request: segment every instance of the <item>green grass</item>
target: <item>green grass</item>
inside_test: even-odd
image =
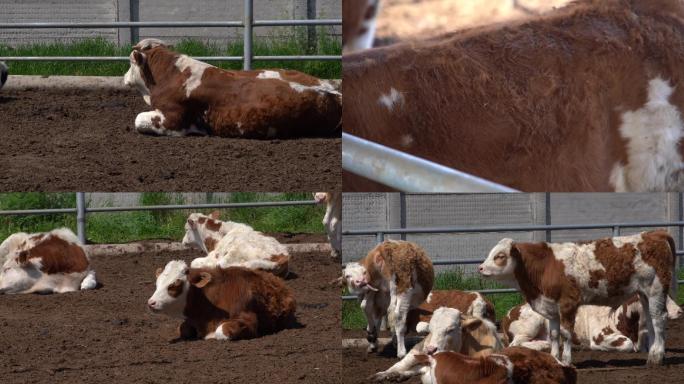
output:
[[[474,290],[498,288],[506,288],[498,284],[483,280],[476,276],[466,274],[459,270],[450,271],[438,274],[435,279],[435,290],[446,290],[450,289],[469,290]],[[364,314],[360,309],[358,301],[344,301],[342,307],[342,325],[343,329],[365,329],[367,324]],[[507,313],[510,308],[523,302],[521,295],[517,293],[505,293],[501,294],[489,294],[485,296],[494,304],[497,320],[499,320]],[[684,304],[684,287],[679,288],[676,302],[681,305]],[[680,269],[678,274],[680,279],[684,279],[684,269]]]
[[[88,241],[94,243],[118,243],[149,239],[157,239],[182,240],[185,221],[190,211],[137,211],[114,213],[95,213],[87,215],[87,233]],[[222,219],[247,223],[259,231],[268,232],[322,233],[324,229],[321,223],[325,207],[317,206],[288,206],[290,207],[246,208],[220,210]],[[75,215],[65,214],[22,216],[0,216],[0,239],[4,239],[11,234],[19,231],[32,232],[39,232],[65,226],[75,231],[76,227]],[[76,206],[74,193],[8,193],[0,195],[0,210],[54,208],[68,208]],[[275,195],[262,193],[236,193],[231,195],[230,202],[282,201],[309,200],[312,196],[307,193],[292,193]],[[142,193],[140,205],[157,205],[181,203],[178,195],[163,193]]]
[[[0,44],[0,56],[128,56],[132,50],[130,45],[121,47],[98,37],[68,44],[60,43],[23,45],[15,47]],[[129,68],[129,62],[13,62],[9,61],[10,74],[19,75],[43,75],[123,76]],[[278,38],[254,39],[254,56],[269,55],[339,55],[341,51],[341,40],[320,32],[316,50],[309,49],[305,35],[301,30],[288,39]],[[298,70],[322,78],[341,78],[341,63],[337,61],[276,61],[272,62],[254,61],[252,66],[256,69],[265,68],[284,68]],[[243,56],[243,42],[223,44],[204,43],[193,40],[184,40],[173,46],[176,51],[193,56]],[[210,62],[214,65],[227,69],[242,69],[242,62]]]

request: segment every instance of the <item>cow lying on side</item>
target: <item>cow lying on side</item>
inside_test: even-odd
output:
[[[638,292],[640,298],[648,331],[649,349],[648,364],[662,364],[665,348],[664,339],[667,317],[665,306],[668,292],[675,298],[677,285],[673,280],[675,264],[675,247],[673,238],[665,231],[651,231],[638,234],[577,243],[525,243],[515,242],[511,239],[503,239],[491,250],[487,258],[478,268],[482,276],[494,279],[519,289],[532,308],[550,321],[551,354],[559,359],[559,337],[564,337],[562,360],[566,365],[571,363],[571,341],[574,336],[575,319],[579,306],[588,304],[618,306]]]
[[[341,128],[342,98],[331,83],[293,70],[230,71],[221,69],[174,52],[162,40],[146,39],[135,45],[130,56],[130,68],[124,77],[124,83],[139,90],[153,111],[140,113],[134,122],[137,132],[157,135],[182,136],[197,134],[211,134],[216,136],[259,139],[286,138],[309,136],[328,136],[339,135]]]
[[[157,270],[156,290],[147,303],[150,311],[184,319],[179,331],[181,339],[207,339],[234,340],[252,338],[275,332],[288,327],[295,321],[296,303],[291,291],[279,278],[267,273],[238,267],[189,269],[184,261],[171,261],[162,269]]]
[[[574,331],[576,338],[573,343],[592,350],[623,352],[645,352],[648,340],[642,304],[636,294],[626,302],[614,309],[609,306],[583,305],[578,308],[575,322]],[[512,308],[501,321],[502,330],[505,340],[509,346],[519,346],[539,350],[545,350],[550,349],[548,320],[533,311],[529,304],[525,303]],[[678,319],[684,312],[668,295],[666,305],[668,320]]]
[[[331,256],[336,258],[341,257],[341,244],[342,238],[341,234],[342,228],[342,223],[341,219],[342,211],[342,192],[318,192],[313,195],[317,204],[326,204],[326,213],[322,221],[332,248]]]
[[[356,263],[349,263],[345,268],[343,277],[346,281],[351,292],[362,298],[361,306],[365,313],[368,325],[367,332],[367,337],[369,344],[369,351],[375,351],[377,347],[377,333],[380,328],[383,317],[387,315],[389,325],[396,337],[397,345],[397,356],[401,358],[407,354],[404,339],[407,329],[406,319],[409,311],[417,307],[425,300],[432,289],[434,280],[434,269],[430,259],[422,248],[411,242],[392,240],[386,240],[372,249],[365,258]],[[383,306],[388,298],[389,306]],[[381,301],[382,305],[377,304],[376,300]]]
[[[0,262],[2,262],[2,271],[0,271],[0,293],[61,293],[81,290],[94,289],[97,285],[95,271],[91,269],[90,261],[84,247],[72,231],[67,228],[61,228],[44,233],[16,233],[8,237],[0,246]]]
[[[216,211],[208,216],[198,213],[190,213],[185,226],[186,232],[182,242],[185,246],[198,247],[206,252],[208,256],[194,259],[191,264],[192,268],[211,267],[219,266],[225,268],[232,266],[240,266],[252,269],[258,269],[270,272],[278,276],[285,277],[289,271],[289,255],[286,247],[273,238],[265,235],[244,224],[219,220],[219,213]]]
[[[492,322],[496,321],[494,305],[480,293],[456,290],[433,290],[428,296],[425,302],[421,304],[418,308],[409,311],[407,318],[407,327],[408,331],[416,331],[417,328],[426,326],[426,324],[420,326],[420,323],[429,323],[432,316],[435,310],[441,307],[453,308],[459,310],[462,314],[488,320]]]
[[[407,355],[401,360],[385,371],[375,374],[371,379],[375,381],[394,380],[405,380],[411,377],[425,374],[428,369],[417,364],[416,355],[425,354],[432,354],[444,351],[456,351],[467,356],[482,357],[503,349],[503,346],[498,336],[495,324],[488,320],[461,314],[458,309],[442,307],[435,310],[429,323],[422,323],[418,330],[430,332],[425,339],[411,349]]]
[[[7,66],[4,62],[0,62],[0,89],[3,87],[6,82],[8,78],[9,71]]]
[[[511,347],[486,357],[476,358],[453,352],[442,352],[431,355],[422,354],[416,356],[416,362],[430,368],[423,376],[423,383],[442,384],[505,384],[514,383],[537,384],[575,384],[577,380],[577,374],[575,368],[562,365],[549,354],[521,347]]]

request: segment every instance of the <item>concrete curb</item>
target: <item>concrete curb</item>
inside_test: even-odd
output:
[[[30,89],[43,88],[58,90],[78,89],[90,90],[94,89],[128,91],[137,93],[137,91],[123,84],[123,76],[119,77],[97,76],[44,76],[22,75],[10,75],[3,90],[18,91]],[[335,79],[329,81],[339,90],[341,86],[341,80]]]
[[[138,253],[151,251],[156,252],[170,252],[188,250],[179,242],[166,242],[164,243],[139,243],[117,244],[100,244],[86,245],[85,248],[90,256],[117,256],[129,253]],[[301,244],[284,244],[290,253],[317,252],[331,252],[330,244],[326,243],[303,243]]]

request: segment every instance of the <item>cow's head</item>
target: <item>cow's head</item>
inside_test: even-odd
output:
[[[317,193],[313,193],[313,195],[314,199],[317,204],[327,204],[329,201],[329,194],[326,192],[315,192]]]
[[[128,71],[124,76],[124,84],[129,87],[136,88],[142,95],[147,104],[151,106],[150,91],[150,87],[155,84],[149,64],[147,51],[153,48],[160,47],[168,47],[165,43],[157,39],[144,39],[134,46],[129,58],[130,63],[130,67]]]
[[[31,288],[43,277],[41,258],[30,258],[28,250],[17,250],[11,254],[3,265],[0,274],[0,293],[19,293],[27,290]]]
[[[147,302],[148,309],[154,313],[163,313],[175,317],[182,317],[183,312],[185,305],[187,293],[190,285],[188,281],[189,268],[185,262],[181,260],[175,260],[167,263],[164,268],[158,268],[156,272],[156,290]]]
[[[422,322],[418,324],[417,328],[419,332],[430,332],[424,340],[423,352],[430,354],[446,351],[460,351],[463,343],[463,332],[475,332],[482,324],[482,320],[478,318],[470,316],[463,317],[458,309],[446,307],[441,307],[434,311],[429,323]]]
[[[480,274],[484,277],[499,280],[510,280],[514,278],[514,272],[516,264],[516,260],[513,255],[520,252],[513,240],[509,238],[504,238],[491,250],[487,258],[479,267]]]
[[[222,237],[219,231],[221,224],[218,211],[214,211],[209,216],[199,213],[191,213],[186,221],[185,228],[186,231],[182,241],[183,246],[199,249],[209,253],[210,250],[218,241]]]
[[[366,293],[370,290],[374,291],[378,291],[378,289],[370,284],[371,280],[370,275],[364,266],[357,262],[349,262],[343,270],[342,279],[346,284],[350,293],[358,296]]]

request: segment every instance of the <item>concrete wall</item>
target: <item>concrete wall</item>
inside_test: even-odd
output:
[[[508,225],[544,225],[547,221],[551,224],[584,224],[649,221],[655,222],[677,221],[682,203],[677,193],[629,194],[550,194],[548,216],[546,209],[546,195],[542,193],[530,194],[421,195],[411,194],[348,194],[343,197],[343,216],[344,230],[379,229],[410,227],[438,227],[449,226],[472,227]],[[406,234],[403,239],[416,242],[425,248],[434,260],[484,259],[492,246],[505,236],[522,241],[542,241],[546,239],[546,231],[525,232],[466,234]],[[376,243],[375,236],[344,236],[343,241],[343,262],[361,259]],[[612,229],[592,230],[551,231],[550,241],[571,241],[611,236]],[[624,234],[634,233],[643,229],[623,229]],[[678,247],[683,247],[673,230]]]
[[[0,0],[0,22],[96,22],[137,20],[142,21],[242,21],[244,12],[244,0],[198,0],[190,2],[183,0],[69,0],[54,1],[46,0]],[[148,37],[161,38],[172,43],[184,38],[189,38],[212,42],[238,41],[242,39],[242,28],[145,28],[138,31],[127,29],[100,29],[96,30],[72,29],[28,30],[0,30],[0,44],[15,45],[37,42],[71,41],[91,37],[101,37],[120,44],[127,44],[133,39]],[[318,18],[341,18],[341,2],[337,0],[254,0],[254,20],[291,19],[304,19],[314,15]],[[291,36],[295,28],[290,27],[266,28],[255,28],[255,39],[273,36]],[[339,35],[339,28],[324,27],[332,35]]]

